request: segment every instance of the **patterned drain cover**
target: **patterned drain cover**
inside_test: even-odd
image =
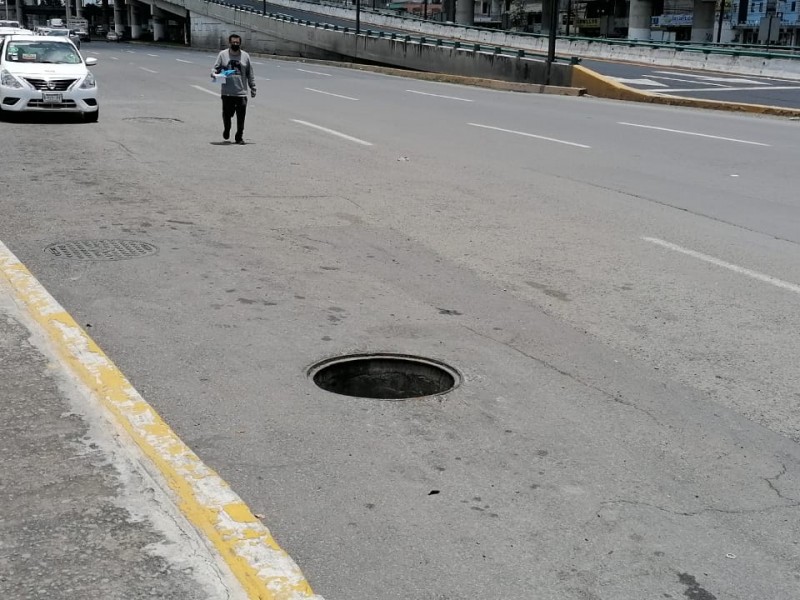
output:
[[[155,245],[144,242],[124,240],[86,240],[84,241],[72,241],[52,244],[46,247],[45,251],[58,258],[78,260],[102,260],[113,261],[131,259],[157,254],[158,249]]]

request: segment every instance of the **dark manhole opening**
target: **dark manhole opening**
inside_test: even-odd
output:
[[[51,244],[44,250],[57,258],[80,260],[99,260],[114,261],[132,259],[156,254],[158,250],[157,246],[146,242],[127,240],[93,240],[71,241]]]
[[[309,373],[315,384],[326,391],[347,396],[388,400],[396,400],[429,396],[443,394],[455,388],[461,381],[460,375],[456,370],[441,362],[420,357],[390,354],[361,354],[341,357],[324,361],[312,367]]]

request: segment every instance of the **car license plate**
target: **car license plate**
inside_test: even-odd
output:
[[[62,93],[52,92],[43,92],[43,101],[49,103],[62,103]]]

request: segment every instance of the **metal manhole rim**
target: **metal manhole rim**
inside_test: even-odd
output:
[[[456,368],[440,360],[412,354],[387,352],[361,352],[341,355],[320,360],[305,368],[307,378],[317,385],[314,381],[315,375],[326,368],[335,365],[362,360],[384,359],[411,362],[426,365],[440,369],[452,377],[454,383],[446,391],[419,397],[431,398],[451,393],[463,384],[463,377],[460,371]]]
[[[135,116],[131,117],[125,117],[121,119],[124,121],[137,121],[160,122],[183,123],[185,122],[182,119],[171,117],[145,116]]]

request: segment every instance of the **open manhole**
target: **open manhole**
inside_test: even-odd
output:
[[[330,359],[317,364],[308,373],[318,387],[333,393],[355,397],[391,400],[414,398],[443,394],[455,388],[461,382],[461,377],[456,370],[441,362],[421,357],[395,354],[359,354]]]
[[[78,260],[99,260],[114,261],[132,259],[157,254],[158,248],[154,245],[146,242],[127,240],[111,240],[94,240],[72,241],[51,244],[46,247],[45,251],[58,258]]]

